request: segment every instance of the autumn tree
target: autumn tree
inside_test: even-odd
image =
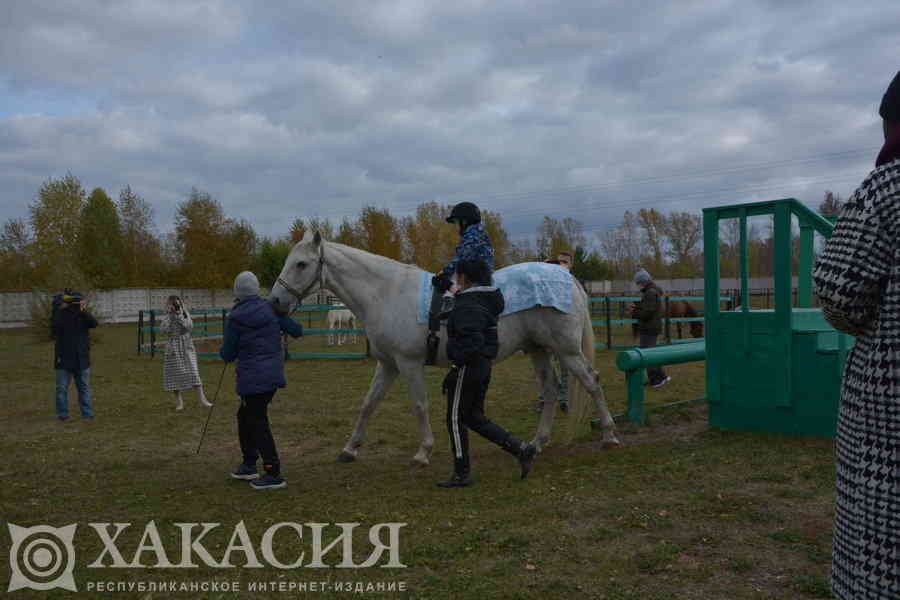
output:
[[[334,240],[335,242],[349,246],[358,248],[362,248],[363,244],[360,231],[356,223],[348,217],[344,217],[338,227]]]
[[[620,224],[597,234],[601,255],[613,268],[617,278],[630,279],[634,274],[644,255],[646,247],[638,218],[633,212],[626,211]]]
[[[560,221],[549,216],[544,216],[537,229],[537,248],[539,255],[545,258],[554,258],[562,251],[572,253],[576,247],[585,245],[582,223],[568,216]]]
[[[643,232],[649,255],[642,258],[643,266],[649,269],[655,277],[662,277],[665,271],[666,237],[666,218],[654,208],[640,209],[638,213],[638,220]]]
[[[307,226],[302,218],[295,218],[291,225],[287,236],[289,241],[293,244],[300,242],[304,236],[307,230]]]
[[[373,206],[366,206],[361,211],[356,224],[359,237],[360,247],[369,252],[397,260],[401,260],[403,251],[403,238],[399,220],[392,216],[388,209],[378,209]]]
[[[81,215],[80,232],[78,237],[79,249],[78,254],[81,270],[96,287],[109,289],[121,285],[122,275],[122,235],[118,212],[115,204],[103,189],[98,187],[92,191],[85,204]]]
[[[313,217],[308,219],[307,225],[309,231],[318,231],[323,239],[331,241],[335,238],[335,230],[333,225],[328,218]]]
[[[666,238],[668,248],[667,255],[672,259],[671,270],[671,275],[675,277],[693,277],[701,272],[699,256],[699,247],[702,240],[702,220],[700,215],[686,212],[673,212],[662,220],[662,230]]]
[[[458,241],[458,234],[457,229],[446,222],[446,218],[449,214],[449,207],[434,201],[430,201],[419,205],[414,216],[408,217],[402,221],[402,227],[407,246],[406,261],[416,265],[430,272],[436,272],[448,263]]]
[[[271,239],[267,237],[263,237],[259,243],[255,266],[253,270],[257,275],[261,286],[271,288],[279,276],[293,245],[288,239]]]
[[[163,256],[163,245],[156,235],[152,207],[127,184],[120,192],[117,204],[118,215],[121,231],[122,254],[121,259],[121,285],[128,287],[137,287],[163,284],[167,278],[167,264]]]
[[[2,232],[0,232],[0,280],[2,288],[22,290],[32,288],[34,280],[33,238],[27,223],[21,219],[10,219],[3,226]]]
[[[500,214],[485,209],[482,213],[482,222],[486,232],[491,241],[495,254],[495,268],[501,268],[506,265],[511,264],[509,235],[504,228]]]
[[[573,254],[572,274],[578,279],[584,281],[592,281],[607,280],[613,278],[613,270],[611,265],[607,262],[595,251],[588,251],[582,246],[577,246]]]
[[[78,270],[77,260],[78,240],[82,210],[85,203],[85,192],[78,178],[69,173],[61,179],[49,179],[40,187],[37,200],[30,207],[30,222],[34,235],[34,244],[37,278],[41,279],[46,277],[52,269],[56,270],[74,272]]]
[[[527,238],[511,242],[508,252],[508,258],[509,264],[516,264],[524,262],[531,262],[539,260],[538,256],[538,252],[531,240]]]
[[[256,236],[251,225],[245,221],[234,221],[226,218],[221,204],[207,193],[193,188],[187,200],[176,207],[175,232],[180,256],[179,281],[186,286],[207,288],[230,287],[234,278],[240,271],[249,269],[253,265],[256,242]]]

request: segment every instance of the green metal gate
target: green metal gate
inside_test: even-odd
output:
[[[847,350],[852,344],[852,337],[838,332],[825,321],[820,309],[812,308],[812,270],[814,232],[829,238],[833,227],[831,223],[793,198],[772,201],[704,209],[704,251],[706,350],[706,380],[710,424],[729,429],[834,436],[841,374]],[[749,285],[747,218],[759,215],[774,215],[774,309],[755,310],[750,306]],[[735,311],[722,311],[717,301],[720,295],[719,221],[737,218],[740,226],[739,261],[741,288],[740,307]],[[797,307],[792,306],[792,217],[797,217],[800,227]]]

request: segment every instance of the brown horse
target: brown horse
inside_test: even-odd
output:
[[[670,300],[667,302],[668,310],[665,316],[669,318],[702,317],[687,300]],[[704,323],[701,321],[693,321],[686,323],[689,325],[692,338],[703,338],[703,327]],[[682,338],[682,328],[683,322],[679,321],[675,323],[677,331],[677,338]],[[632,327],[633,338],[637,339],[639,335],[638,324],[633,322]]]

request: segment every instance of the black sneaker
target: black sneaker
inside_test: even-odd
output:
[[[64,422],[68,421],[70,417],[69,416],[65,416],[61,415],[57,417],[60,422]]]
[[[254,489],[258,490],[286,488],[286,482],[282,477],[273,475],[269,473],[265,473],[262,477],[250,482],[250,486]]]
[[[661,380],[653,384],[651,384],[651,387],[656,388],[662,387],[670,381],[671,381],[671,377],[670,376],[666,376]]]
[[[462,475],[454,473],[449,480],[436,483],[438,487],[448,488],[463,487],[468,487],[473,483],[468,475]]]
[[[248,465],[242,462],[235,470],[231,472],[231,477],[236,479],[245,480],[253,480],[259,478],[258,470],[255,464],[253,465]]]
[[[518,458],[521,469],[521,479],[525,479],[530,472],[537,450],[535,446],[531,444],[523,444],[519,453]]]

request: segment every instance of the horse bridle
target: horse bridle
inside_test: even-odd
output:
[[[306,288],[300,293],[279,276],[276,281],[280,285],[296,298],[298,303],[302,304],[304,298],[313,288],[318,283],[320,289],[324,289],[324,242],[320,247],[317,269],[317,274]]]

